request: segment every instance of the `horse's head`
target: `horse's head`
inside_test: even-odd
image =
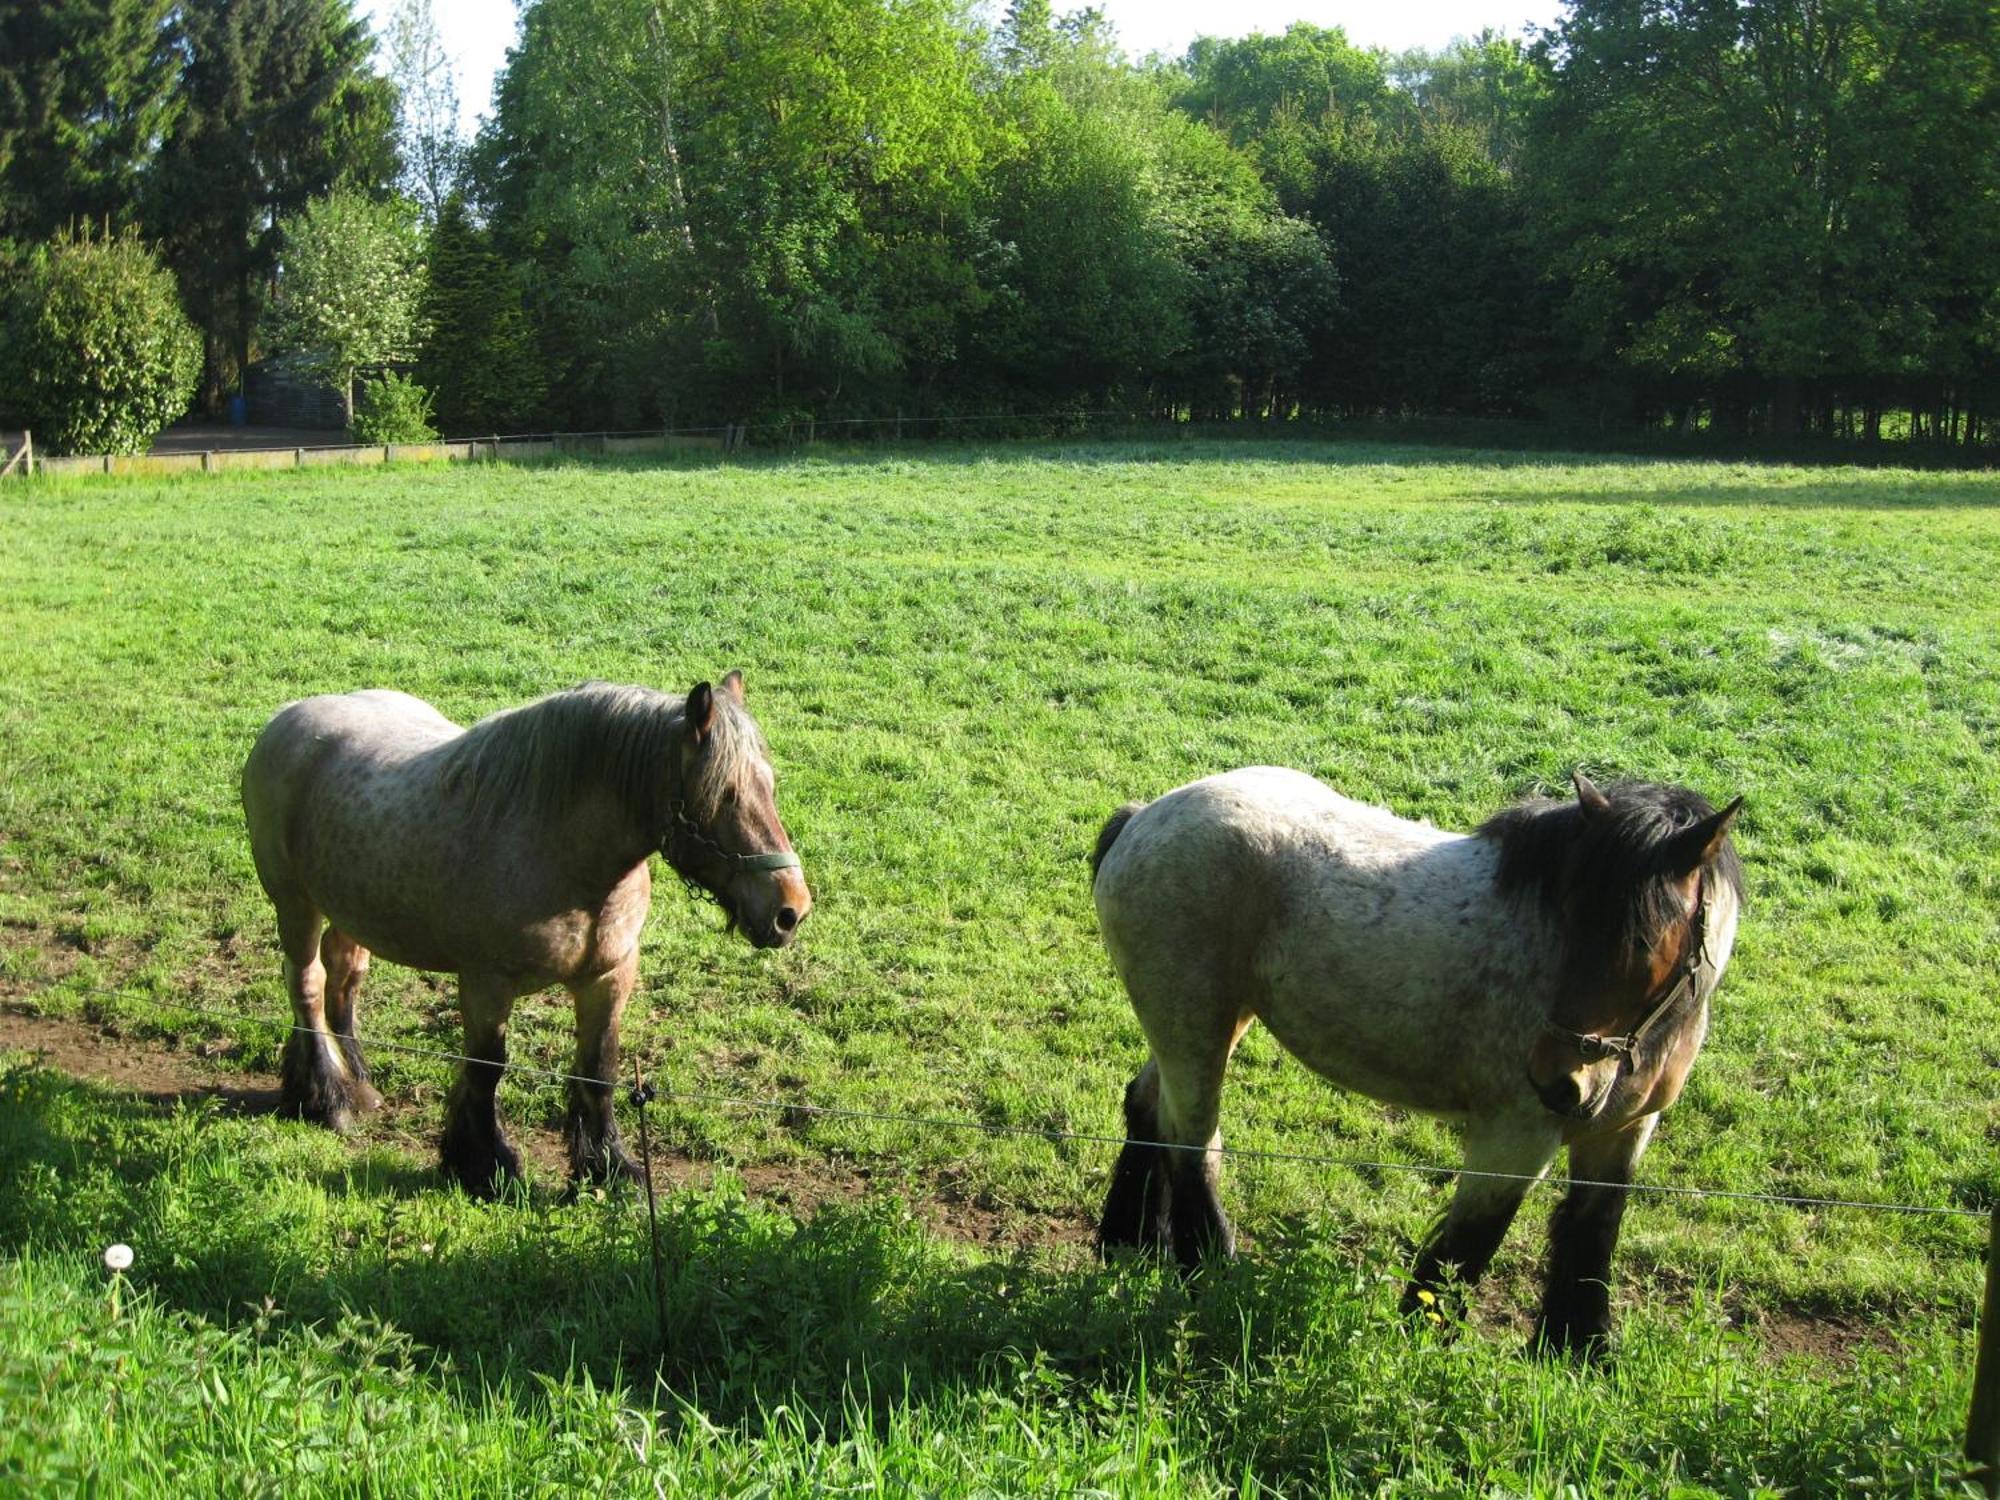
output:
[[[1718,910],[1732,925],[1740,891],[1741,869],[1728,836],[1743,804],[1740,796],[1719,812],[1697,793],[1673,786],[1629,782],[1602,792],[1578,772],[1575,803],[1545,808],[1535,816],[1546,825],[1519,855],[1540,868],[1507,871],[1508,851],[1503,843],[1502,880],[1534,878],[1562,931],[1564,950],[1554,1005],[1529,1054],[1529,1079],[1545,1106],[1561,1116],[1588,1120],[1603,1112],[1621,1075],[1639,1061],[1649,1038],[1671,1033],[1716,983],[1726,950],[1712,950],[1708,937]]]
[[[773,774],[759,730],[745,708],[741,674],[732,670],[715,690],[706,682],[698,683],[685,700],[676,787],[661,853],[684,881],[714,897],[735,926],[758,947],[781,947],[792,943],[813,902],[775,803]]]

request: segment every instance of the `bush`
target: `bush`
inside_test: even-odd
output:
[[[355,442],[370,444],[421,442],[437,439],[438,433],[432,423],[432,399],[428,392],[412,378],[391,373],[364,383],[350,435]]]
[[[160,430],[186,411],[201,368],[201,338],[181,308],[174,280],[136,235],[96,238],[65,233],[31,251],[15,269],[0,309],[0,411],[34,431],[38,445],[53,453],[139,453]]]

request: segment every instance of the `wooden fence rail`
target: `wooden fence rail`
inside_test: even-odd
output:
[[[158,475],[379,464],[409,461],[515,461],[565,455],[622,455],[722,448],[720,436],[663,434],[616,435],[596,434],[560,434],[523,438],[494,438],[369,445],[300,446],[264,449],[214,450],[136,455],[44,456],[30,462],[48,476],[87,474]],[[11,461],[0,475],[16,472]]]

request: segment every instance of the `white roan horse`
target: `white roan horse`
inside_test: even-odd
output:
[[[1694,791],[1635,782],[1599,789],[1578,773],[1575,802],[1534,800],[1497,814],[1472,835],[1453,834],[1350,800],[1296,771],[1258,767],[1210,777],[1112,816],[1091,860],[1101,930],[1152,1052],[1125,1094],[1126,1138],[1100,1222],[1099,1246],[1170,1247],[1184,1267],[1233,1250],[1233,1233],[1217,1198],[1219,1104],[1226,1061],[1253,1019],[1325,1079],[1384,1102],[1449,1118],[1462,1125],[1465,1169],[1446,1215],[1419,1253],[1404,1304],[1412,1312],[1450,1283],[1471,1284],[1485,1269],[1531,1184],[1567,1145],[1572,1185],[1556,1209],[1536,1347],[1600,1359],[1611,1331],[1609,1269],[1635,1163],[1681,1086],[1707,1031],[1709,1001],[1731,954],[1741,900],[1741,870],[1728,836],[1742,799],[1717,812]]]
[[[465,731],[413,696],[377,689],[290,703],[267,724],[246,762],[241,789],[258,876],[274,906],[295,1024],[282,1056],[283,1108],[342,1131],[356,1110],[379,1106],[356,1039],[358,991],[372,953],[414,968],[458,973],[467,1058],[450,1096],[442,1141],[443,1169],[473,1193],[488,1194],[519,1173],[519,1159],[502,1134],[495,1098],[515,999],[559,983],[574,996],[576,1049],[572,1082],[564,1132],[574,1181],[633,1174],[613,1116],[621,1014],[637,982],[639,938],[650,904],[649,856],[657,851],[691,888],[704,888],[755,946],[789,945],[813,902],[775,807],[772,773],[758,728],[744,708],[741,674],[728,673],[718,691],[701,682],[683,700],[644,688],[593,683],[491,716]]]

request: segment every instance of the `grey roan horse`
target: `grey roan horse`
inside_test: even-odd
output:
[[[1091,861],[1102,932],[1152,1052],[1125,1094],[1126,1140],[1101,1218],[1099,1245],[1170,1248],[1184,1266],[1233,1250],[1233,1233],[1216,1196],[1219,1105],[1225,1064],[1250,1022],[1261,1019],[1288,1050],[1326,1079],[1382,1101],[1461,1122],[1466,1168],[1444,1219],[1419,1252],[1404,1306],[1482,1275],[1532,1182],[1567,1145],[1572,1184],[1556,1210],[1536,1347],[1598,1359],[1610,1334],[1609,1269],[1635,1163],[1681,1086],[1706,1033],[1709,1000],[1731,955],[1741,898],[1741,869],[1728,837],[1742,799],[1719,811],[1685,788],[1630,782],[1601,791],[1578,773],[1575,802],[1532,801],[1497,814],[1472,835],[1453,835],[1347,799],[1299,772],[1260,768],[1213,776],[1112,816]]]
[[[496,1098],[511,1009],[517,998],[560,983],[574,996],[576,1057],[564,1131],[574,1181],[633,1174],[613,1114],[621,1014],[637,982],[639,937],[650,903],[649,856],[658,850],[682,879],[711,893],[735,927],[760,948],[790,944],[812,901],[774,802],[772,773],[758,728],[744,708],[742,678],[732,671],[716,690],[701,682],[683,700],[642,688],[591,683],[459,728],[416,697],[377,689],[290,703],[267,724],[245,764],[242,792],[256,869],[275,910],[295,1026],[282,1056],[282,1106],[298,1116],[344,1131],[356,1110],[379,1106],[356,1039],[357,995],[372,952],[409,967],[458,973],[467,1058],[449,1098],[442,1144],[444,1170],[474,1193],[489,1194],[520,1169],[500,1126]]]

